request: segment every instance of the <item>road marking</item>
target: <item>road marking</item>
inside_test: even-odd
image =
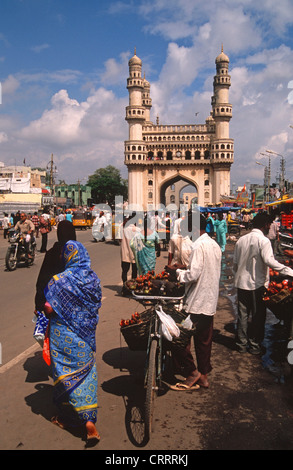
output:
[[[0,367],[0,374],[3,373],[4,373],[22,360],[27,358],[30,355],[35,352],[39,349],[40,351],[40,345],[37,343],[36,343],[10,361],[6,364],[2,366],[1,364]],[[103,301],[107,298],[103,296],[101,300]]]
[[[40,345],[37,343],[32,346],[17,356],[6,364],[0,367],[0,374],[3,373],[4,373],[22,360],[27,358],[30,355],[38,350],[40,350]]]

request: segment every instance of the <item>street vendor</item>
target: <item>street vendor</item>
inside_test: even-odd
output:
[[[192,390],[200,386],[205,388],[209,388],[208,375],[212,371],[211,360],[212,339],[213,331],[213,319],[216,312],[219,292],[219,284],[221,269],[221,250],[217,243],[206,232],[206,218],[200,214],[200,235],[193,245],[189,263],[189,268],[185,270],[177,270],[177,277],[180,282],[185,283],[186,287],[185,303],[184,307],[186,314],[189,314],[195,328],[194,341],[197,363],[196,367],[191,351],[191,342],[185,349],[172,351],[173,358],[180,368],[185,380],[170,387],[177,391]],[[196,228],[192,227],[194,233]]]
[[[238,306],[237,331],[236,338],[236,347],[239,352],[249,352],[256,355],[261,354],[261,348],[264,337],[266,314],[266,306],[263,299],[264,293],[269,281],[269,268],[287,276],[293,277],[293,270],[278,262],[274,257],[272,246],[270,241],[267,237],[272,220],[268,214],[264,213],[258,213],[253,220],[253,230],[239,239],[235,245],[233,267],[235,274],[235,287],[237,288]],[[248,321],[251,312],[251,327],[249,332],[248,328]]]

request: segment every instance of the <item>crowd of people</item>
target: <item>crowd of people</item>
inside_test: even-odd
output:
[[[213,320],[217,307],[222,260],[226,245],[227,221],[220,212],[217,218],[206,212],[206,215],[200,214],[200,223],[199,232],[192,242],[192,237],[198,229],[191,224],[183,225],[184,216],[178,218],[168,245],[168,266],[176,270],[177,279],[186,285],[184,309],[191,319],[195,328],[194,343],[197,362],[197,368],[191,354],[190,345],[184,350],[174,353],[175,363],[185,379],[170,388],[177,391],[195,389],[199,385],[205,388],[209,387],[208,375],[212,369],[211,356]],[[285,276],[293,277],[293,270],[275,259],[273,249],[278,230],[278,223],[266,212],[260,212],[249,219],[251,230],[245,225],[245,234],[241,236],[235,245],[233,262],[234,280],[237,291],[237,306],[238,311],[235,341],[235,348],[242,353],[247,351],[254,355],[261,355],[266,315],[266,307],[262,297],[269,281],[269,268]],[[156,253],[153,244],[151,257],[152,261],[148,259],[148,237],[150,233],[145,227],[138,231],[136,224],[130,223],[127,228],[129,232],[121,242],[122,281],[126,280],[129,267],[132,266],[132,274],[138,272],[146,272],[155,266]],[[155,240],[158,234],[153,229],[151,240]],[[248,320],[251,315],[251,329],[248,329]],[[189,216],[189,223],[193,219]],[[123,268],[126,264],[128,269]]]
[[[77,241],[74,225],[62,213],[57,222],[57,242],[47,251],[47,238],[50,222],[50,214],[45,209],[42,215],[29,217],[21,211],[19,220],[13,219],[13,226],[24,233],[42,237],[41,250],[45,255],[36,283],[35,312],[37,316],[43,311],[50,321],[46,336],[50,341],[49,353],[54,383],[54,401],[59,410],[58,416],[52,417],[52,422],[62,428],[80,425],[85,429],[88,446],[101,440],[96,425],[97,415],[96,327],[98,323],[102,297],[100,281],[96,273],[92,270],[89,254],[83,245]],[[222,261],[226,245],[228,216],[220,214],[216,217],[209,213],[199,215],[199,226],[193,224],[192,214],[183,214],[175,220],[168,214],[162,219],[156,211],[152,216],[137,220],[133,213],[124,218],[119,230],[122,278],[122,295],[126,295],[124,286],[129,274],[133,280],[139,275],[155,270],[157,258],[160,254],[160,229],[167,233],[168,266],[176,275],[178,281],[186,285],[183,310],[193,324],[195,332],[193,336],[196,362],[191,351],[191,341],[185,349],[173,351],[174,371],[179,371],[185,379],[170,386],[173,391],[193,390],[200,387],[209,388],[209,375],[212,369],[211,357],[212,353],[213,322],[217,309]],[[250,221],[252,229],[247,229],[235,244],[233,262],[238,310],[235,346],[240,353],[261,354],[266,316],[266,309],[263,299],[263,294],[268,281],[269,268],[293,278],[293,270],[277,261],[274,256],[274,240],[277,230],[270,216],[264,212],[255,215]],[[105,213],[100,213],[97,218],[101,229],[108,225]],[[248,329],[248,319],[251,314],[251,329]]]

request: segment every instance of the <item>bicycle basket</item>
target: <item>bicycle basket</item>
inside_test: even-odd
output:
[[[149,334],[153,309],[144,312],[140,314],[141,321],[138,323],[131,324],[120,328],[121,333],[130,350],[135,351],[146,351],[147,349]]]
[[[264,301],[266,305],[271,311],[279,320],[283,320],[287,315],[292,315],[293,307],[293,299],[292,292],[287,289],[284,289],[278,293],[273,295],[267,300]]]

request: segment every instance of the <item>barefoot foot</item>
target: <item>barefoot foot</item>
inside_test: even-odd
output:
[[[88,421],[85,426],[86,426],[87,438],[87,446],[90,445],[94,445],[98,442],[100,441],[100,435],[96,428],[94,423],[90,421]]]

